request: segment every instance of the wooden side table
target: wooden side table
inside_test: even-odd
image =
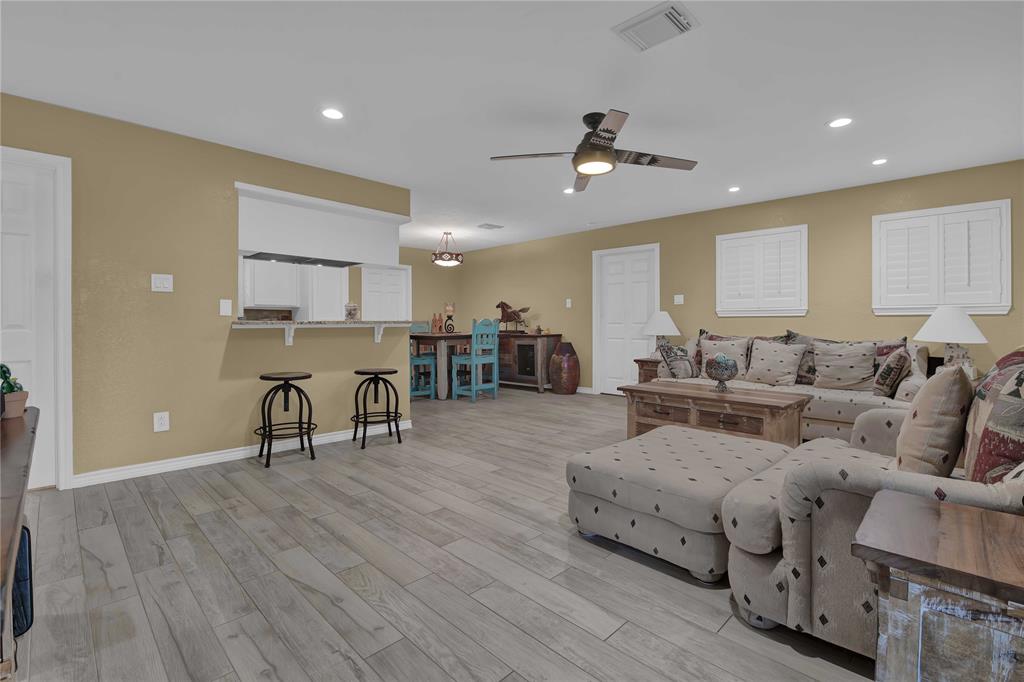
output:
[[[878,637],[875,680],[1024,680],[1024,517],[888,490],[876,494],[853,540],[852,555],[865,559],[878,587]]]
[[[652,381],[658,377],[658,367],[662,360],[653,358],[635,358],[634,361],[638,367],[638,383],[646,383]]]

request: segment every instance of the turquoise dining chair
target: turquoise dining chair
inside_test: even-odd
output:
[[[453,399],[457,399],[459,395],[468,395],[472,402],[476,401],[477,393],[481,391],[491,391],[494,399],[496,399],[499,385],[498,376],[498,344],[499,320],[486,319],[478,321],[473,319],[469,354],[459,354],[452,356],[451,384],[452,388],[451,393]],[[459,368],[469,366],[469,385],[459,385]],[[489,364],[490,382],[485,381],[485,368]]]
[[[417,396],[428,396],[432,400],[436,399],[437,358],[435,352],[420,352],[418,343],[410,342],[410,397]],[[429,323],[415,323],[410,326],[410,334],[423,333],[430,333],[431,329]]]

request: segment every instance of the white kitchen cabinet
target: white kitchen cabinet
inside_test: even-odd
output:
[[[344,305],[348,299],[348,285],[349,269],[325,266],[301,265],[299,277],[300,283],[300,307],[297,319],[308,321],[335,321],[344,320]]]
[[[242,295],[243,307],[266,308],[298,308],[300,304],[299,279],[299,265],[247,259],[241,259],[242,275]]]

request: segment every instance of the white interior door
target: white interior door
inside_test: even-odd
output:
[[[70,396],[57,396],[57,282],[67,281],[56,272],[57,223],[62,207],[64,187],[58,169],[44,160],[57,158],[5,149],[2,155],[2,179],[0,185],[0,357],[29,392],[28,404],[39,408],[41,413],[29,482],[31,488],[57,485],[59,420],[66,416],[59,403],[70,405]]]
[[[403,321],[411,319],[411,267],[391,267],[362,265],[361,270],[362,296],[362,319],[373,321]]]
[[[659,308],[659,246],[654,244],[642,246],[594,252],[595,337],[594,389],[602,393],[620,394],[618,386],[636,383],[638,376],[634,358],[648,356],[654,347],[654,339],[641,333],[649,317]]]

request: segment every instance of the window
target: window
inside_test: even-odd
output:
[[[721,317],[802,316],[807,314],[807,224],[787,227],[752,231],[716,236],[716,312]]]
[[[1001,200],[873,216],[873,311],[879,315],[929,314],[937,305],[957,305],[965,307],[972,314],[1007,314],[1011,305],[1010,200]]]

